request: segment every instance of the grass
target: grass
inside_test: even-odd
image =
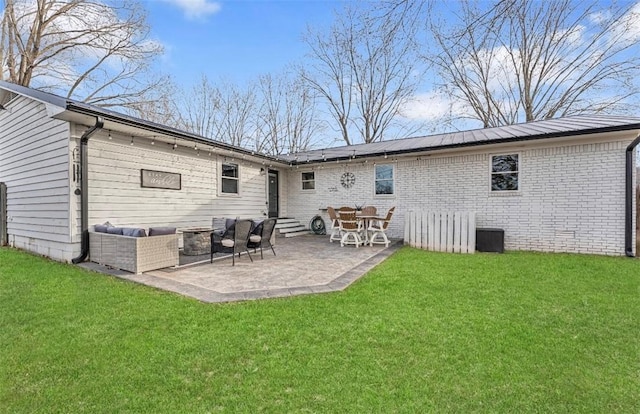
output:
[[[344,292],[264,301],[210,305],[12,250],[0,248],[0,411],[13,413],[242,412],[334,413],[339,412],[526,412],[627,413],[640,411],[640,262],[626,258],[526,253],[451,255],[404,248]]]

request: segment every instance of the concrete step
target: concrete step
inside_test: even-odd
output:
[[[278,222],[275,227],[277,229],[283,229],[297,227],[301,225],[300,221],[296,220],[291,220],[284,223]]]
[[[309,230],[307,227],[302,225],[298,223],[297,225],[283,228],[279,228],[278,230],[280,234],[294,233],[295,232]]]
[[[286,238],[294,237],[299,236],[305,235],[312,234],[312,231],[305,229],[306,230],[301,230],[293,232],[284,233],[283,236]]]

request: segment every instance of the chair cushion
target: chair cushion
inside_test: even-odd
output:
[[[122,228],[122,233],[124,236],[137,237],[146,237],[146,233],[145,229],[139,228]]]
[[[235,243],[234,240],[230,239],[222,239],[221,242],[222,246],[227,247],[233,247]]]
[[[259,243],[261,240],[261,236],[256,234],[251,234],[249,238],[249,241],[253,243]]]
[[[107,233],[109,234],[122,235],[123,233],[123,229],[119,227],[108,227],[107,229]]]
[[[167,235],[176,233],[176,228],[174,227],[157,227],[155,228],[149,228],[149,236]]]

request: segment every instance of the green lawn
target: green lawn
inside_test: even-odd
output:
[[[433,253],[404,248],[344,292],[230,304],[207,304],[8,249],[0,249],[0,412],[17,413],[139,413],[269,412],[274,413],[473,412],[640,413],[640,261],[624,258],[525,253],[458,255]]]

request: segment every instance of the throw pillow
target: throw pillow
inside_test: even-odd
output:
[[[176,233],[176,228],[174,227],[157,227],[155,228],[149,228],[149,236],[167,235]]]
[[[123,233],[123,229],[119,227],[108,227],[107,229],[107,233],[109,234],[122,235]]]
[[[121,233],[125,236],[136,237],[146,237],[146,233],[145,229],[139,228],[123,228]]]

